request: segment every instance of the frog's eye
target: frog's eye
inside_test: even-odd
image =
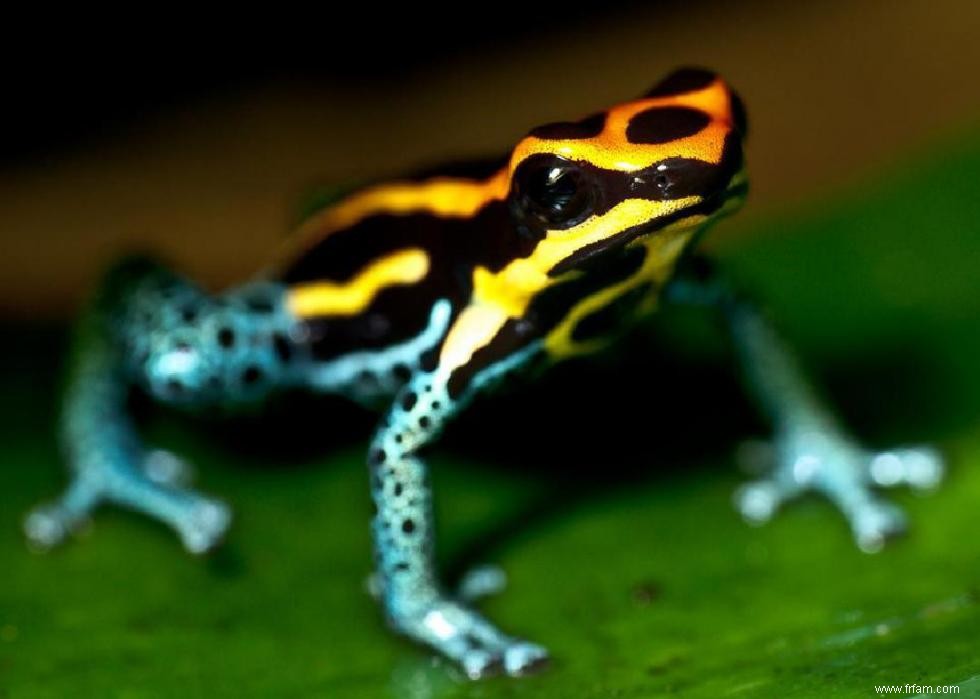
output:
[[[543,159],[532,159],[519,166],[513,178],[512,201],[515,212],[527,223],[554,229],[568,228],[581,222],[591,214],[595,207],[596,189],[592,181],[581,168],[574,163],[557,157],[548,157]]]

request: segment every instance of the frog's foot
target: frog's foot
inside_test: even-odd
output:
[[[224,503],[179,486],[187,478],[188,468],[183,462],[167,452],[155,451],[143,460],[141,469],[95,465],[78,469],[71,484],[62,496],[54,502],[36,508],[24,519],[24,529],[30,545],[43,550],[52,548],[83,527],[96,507],[103,503],[113,503],[141,512],[170,526],[177,532],[187,550],[195,554],[205,553],[220,543],[231,521],[231,512]]]
[[[142,470],[150,480],[157,484],[174,488],[186,487],[192,483],[194,474],[192,466],[186,461],[168,450],[160,449],[155,449],[148,452],[142,463]]]
[[[527,675],[543,668],[548,662],[548,652],[538,645],[505,635],[477,613],[450,599],[437,597],[432,602],[388,614],[395,629],[414,640],[428,645],[459,665],[469,679],[478,679],[502,673],[513,676]]]
[[[944,468],[941,456],[929,447],[906,448],[875,452],[869,452],[838,436],[815,430],[789,434],[778,440],[768,455],[770,462],[775,462],[767,475],[741,487],[735,494],[736,505],[748,522],[761,523],[770,519],[784,502],[808,491],[817,491],[829,498],[846,517],[858,546],[865,552],[879,551],[888,539],[904,532],[906,525],[905,516],[897,506],[880,498],[873,489],[905,485],[921,491],[935,488],[941,480]],[[757,452],[756,465],[766,457]]]

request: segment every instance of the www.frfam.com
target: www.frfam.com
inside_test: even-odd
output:
[[[950,685],[928,685],[907,684],[903,685],[889,685],[875,686],[875,694],[917,695],[915,694],[958,694],[960,690],[960,686]]]

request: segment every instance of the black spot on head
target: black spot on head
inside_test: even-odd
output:
[[[399,444],[403,442],[403,438],[402,434],[396,434],[394,437],[394,441]]]
[[[198,308],[194,306],[189,305],[182,308],[181,312],[181,316],[182,320],[186,323],[191,323],[195,321],[198,315]]]
[[[405,519],[402,523],[402,531],[407,534],[412,534],[415,530],[415,522],[411,519]]]
[[[262,370],[255,366],[248,366],[242,373],[242,381],[247,385],[253,385],[261,379],[262,375]]]
[[[404,561],[399,561],[394,567],[395,572],[407,572],[410,568],[410,564]]]
[[[633,117],[628,125],[626,134],[629,141],[636,144],[660,144],[695,135],[707,126],[710,121],[709,116],[700,110],[684,107],[661,107],[643,111]]]
[[[231,328],[223,327],[218,330],[217,336],[217,340],[220,346],[226,349],[231,348],[235,342],[235,333]]]
[[[284,363],[288,362],[292,357],[293,351],[290,341],[281,333],[275,333],[273,336],[273,347],[276,355],[281,362]]]
[[[395,484],[394,489],[394,494],[396,497],[400,497],[402,495],[403,491],[403,484],[399,482]]]
[[[396,380],[403,382],[407,381],[411,376],[411,370],[405,363],[398,363],[392,369],[392,374]]]
[[[387,457],[386,452],[382,449],[375,449],[370,455],[369,460],[371,464],[376,466],[384,463]]]
[[[539,126],[531,131],[530,135],[537,138],[549,140],[582,139],[593,138],[599,135],[604,127],[607,114],[600,112],[588,116],[576,122],[557,122]]]
[[[438,401],[433,401],[431,405],[432,410],[437,410],[441,407],[441,403]]]
[[[702,68],[686,67],[674,71],[655,85],[650,91],[646,93],[645,97],[664,97],[682,94],[702,89],[711,84],[718,77],[713,72]]]
[[[426,429],[430,426],[430,419],[426,416],[422,415],[419,419],[418,423],[421,429]]]
[[[402,408],[406,411],[410,411],[415,406],[417,401],[417,397],[415,393],[409,390],[404,396],[402,400]]]

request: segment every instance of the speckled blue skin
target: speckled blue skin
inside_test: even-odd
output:
[[[189,408],[260,400],[271,391],[293,386],[340,393],[358,400],[376,399],[379,386],[395,396],[369,450],[370,488],[377,512],[372,523],[377,565],[374,587],[394,628],[457,661],[467,675],[476,678],[499,671],[520,675],[540,666],[548,658],[543,648],[504,634],[439,584],[433,560],[432,504],[425,465],[416,455],[472,397],[502,374],[533,359],[540,350],[535,344],[480,373],[464,396],[450,399],[444,374],[419,369],[419,356],[431,343],[424,332],[414,345],[366,353],[352,366],[316,363],[305,350],[302,328],[283,305],[284,289],[273,283],[256,283],[213,298],[163,268],[135,261],[113,271],[78,331],[74,366],[65,401],[62,438],[74,479],[60,500],[32,511],[24,523],[30,540],[39,547],[52,547],[73,531],[101,503],[112,503],[145,513],[175,528],[189,552],[202,553],[218,543],[232,520],[225,504],[184,487],[185,469],[177,457],[144,447],[124,407],[129,390],[137,386],[161,402]],[[836,503],[848,518],[860,547],[871,552],[904,526],[901,512],[872,493],[872,487],[906,483],[919,488],[936,485],[941,473],[941,460],[928,449],[907,449],[872,455],[855,444],[814,396],[791,356],[761,313],[715,278],[680,277],[665,292],[667,302],[715,306],[730,329],[749,384],[776,425],[774,463],[770,475],[741,489],[736,500],[749,521],[767,520],[781,502],[809,490],[820,491]],[[435,339],[445,326],[438,306],[426,331]],[[394,367],[407,364],[413,373],[407,381],[399,380]],[[374,378],[366,389],[358,366],[371,368]]]
[[[276,281],[257,282],[214,297],[160,266],[142,260],[123,264],[110,274],[78,330],[73,368],[63,406],[62,440],[73,478],[62,498],[29,514],[25,524],[30,541],[42,548],[62,541],[101,503],[113,503],[142,512],[175,528],[187,549],[198,554],[216,546],[231,521],[227,506],[185,487],[186,468],[176,456],[144,446],[126,410],[127,395],[137,388],[162,403],[194,409],[210,405],[259,402],[274,389],[297,388],[341,394],[369,405],[387,406],[368,452],[376,574],[371,585],[392,627],[456,662],[469,677],[527,674],[547,661],[545,649],[499,630],[466,603],[477,593],[499,585],[499,574],[475,574],[459,592],[444,589],[435,570],[432,495],[421,451],[468,402],[516,368],[560,359],[573,349],[564,333],[590,351],[605,343],[604,310],[635,320],[659,302],[714,307],[730,332],[749,387],[775,427],[767,475],[741,489],[735,500],[748,521],[765,521],[785,501],[809,490],[824,494],[842,510],[861,549],[874,551],[903,527],[903,515],[873,492],[879,486],[931,487],[941,478],[941,460],[929,449],[905,449],[873,454],[858,446],[816,397],[793,358],[763,315],[711,269],[700,269],[687,249],[711,223],[737,208],[748,190],[741,148],[747,125],[740,99],[717,75],[698,69],[682,69],[668,76],[641,99],[580,120],[541,126],[520,143],[507,160],[465,175],[458,168],[368,189],[328,208],[296,235],[299,247]],[[292,304],[294,290],[314,285],[315,308]],[[390,265],[392,253],[408,253],[421,264]]]

